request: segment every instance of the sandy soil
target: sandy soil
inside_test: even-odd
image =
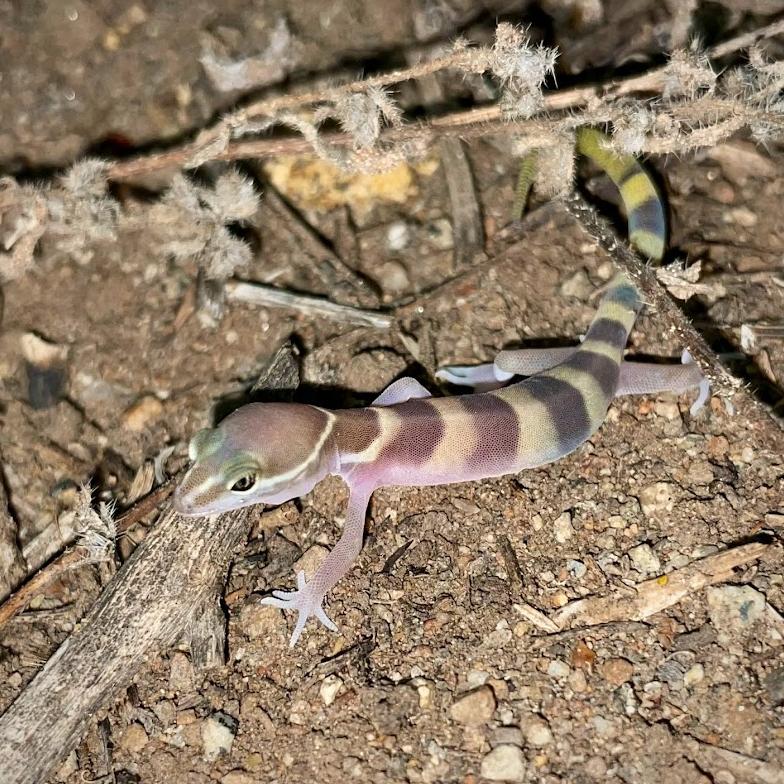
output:
[[[365,550],[328,602],[339,636],[310,624],[296,649],[287,648],[292,619],[258,603],[263,592],[291,584],[295,567],[315,564],[339,536],[346,495],[339,481],[326,481],[307,497],[269,513],[280,527],[261,522],[232,569],[226,591],[230,658],[225,667],[197,673],[184,650],[161,651],[103,714],[52,781],[179,782],[474,782],[489,780],[560,782],[767,782],[784,768],[784,594],[782,533],[784,510],[781,411],[784,342],[762,339],[753,354],[740,352],[740,325],[780,322],[784,306],[784,157],[738,140],[696,157],[651,161],[667,193],[672,222],[671,245],[681,255],[702,262],[709,290],[686,306],[698,326],[748,384],[728,405],[717,399],[692,418],[687,397],[626,398],[614,404],[604,428],[577,452],[552,466],[497,480],[440,488],[379,490],[371,503]],[[300,317],[287,311],[229,305],[218,323],[178,316],[194,293],[195,266],[153,263],[149,237],[136,234],[105,245],[83,266],[42,249],[34,272],[6,286],[0,350],[3,473],[24,546],[48,534],[55,519],[73,506],[77,484],[92,479],[99,497],[127,500],[134,475],[168,445],[176,447],[171,469],[182,463],[188,437],[211,420],[216,404],[249,388],[268,356],[291,334],[302,348],[305,386],[301,400],[355,406],[406,371],[434,386],[399,334]],[[9,172],[45,172],[94,148],[110,154],[196,129],[235,100],[212,86],[198,61],[206,45],[234,59],[257,51],[284,12],[297,42],[292,73],[395,64],[400,48],[466,27],[479,35],[499,12],[526,19],[521,5],[329,2],[315,15],[302,3],[168,3],[166,9],[106,1],[0,5],[0,41],[10,66],[0,84],[0,160]],[[379,286],[388,307],[435,289],[406,322],[408,332],[437,364],[489,360],[500,348],[536,338],[567,339],[584,331],[611,266],[582,229],[559,209],[475,274],[455,267],[449,200],[438,153],[384,181],[370,178],[344,199],[345,185],[328,183],[317,197],[302,196],[308,169],[275,162],[252,170],[273,182],[347,261]],[[547,636],[525,619],[523,603],[549,613],[578,597],[609,594],[767,532],[773,544],[764,558],[642,622],[628,621]],[[0,632],[0,711],[9,704],[89,608],[111,572],[93,567],[66,576]],[[613,35],[576,31],[569,15],[529,8],[533,23],[562,45],[565,71],[613,66],[650,56],[666,16],[656,3],[638,2],[634,37],[619,43],[628,4],[607,3]],[[313,257],[264,202],[252,224],[258,252],[247,277],[326,295]],[[482,140],[468,148],[489,241],[507,223],[516,163],[500,144]],[[65,386],[48,407],[34,409],[20,338],[30,331],[67,350]],[[633,354],[676,357],[680,350],[648,311],[630,338]],[[612,199],[605,182],[586,174],[586,190]],[[465,275],[460,285],[438,286],[456,272]],[[133,210],[137,193],[127,192],[123,202]]]

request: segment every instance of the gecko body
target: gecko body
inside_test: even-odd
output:
[[[500,476],[549,463],[574,451],[599,428],[615,395],[700,388],[699,406],[708,394],[703,377],[695,364],[651,365],[623,361],[627,339],[643,303],[634,287],[623,274],[617,274],[608,286],[584,339],[578,346],[562,349],[504,351],[489,365],[443,368],[440,378],[481,388],[487,391],[449,397],[433,397],[418,381],[407,377],[394,382],[369,407],[331,411],[315,406],[297,403],[256,403],[239,408],[217,427],[198,432],[189,445],[192,466],[175,492],[175,507],[184,514],[208,515],[256,503],[277,504],[305,494],[328,475],[340,475],[350,490],[345,526],[340,540],[308,582],[300,571],[295,591],[276,591],[263,602],[299,613],[290,644],[294,645],[311,615],[333,630],[337,628],[324,612],[323,600],[361,551],[366,510],[371,495],[377,487],[446,484]],[[598,163],[618,186],[627,209],[631,241],[651,259],[663,256],[665,229],[664,210],[653,183],[634,159],[611,152],[599,131],[578,132],[578,149]],[[521,381],[502,386],[515,375],[529,376]]]

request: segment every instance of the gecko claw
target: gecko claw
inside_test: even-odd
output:
[[[306,581],[304,572],[300,571],[297,575],[297,589],[292,591],[276,590],[272,592],[272,596],[261,599],[261,604],[284,610],[294,610],[298,612],[298,618],[288,646],[293,648],[299,639],[309,618],[314,617],[327,628],[334,632],[338,632],[338,627],[327,615],[322,605],[325,595],[317,595]]]

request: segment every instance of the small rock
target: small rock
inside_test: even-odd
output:
[[[727,642],[733,635],[747,633],[754,624],[763,618],[766,606],[766,600],[764,595],[749,585],[740,586],[729,585],[711,587],[707,589],[708,614],[721,639]]]
[[[163,405],[157,398],[151,395],[148,395],[141,398],[127,409],[122,416],[122,426],[128,430],[135,432],[139,432],[150,426],[153,422],[159,419],[163,413]]]
[[[483,686],[464,695],[451,706],[450,713],[451,717],[460,724],[477,726],[487,723],[491,719],[496,708],[496,698],[490,686]]]
[[[674,507],[673,487],[670,483],[662,482],[657,482],[640,490],[638,498],[643,513],[648,517],[655,517],[660,514],[671,512]]]
[[[579,560],[569,559],[567,562],[567,570],[574,579],[581,579],[586,574],[587,570],[585,563]]]
[[[712,148],[706,155],[719,163],[724,174],[730,181],[738,185],[745,185],[750,177],[769,178],[777,176],[774,162],[768,156],[761,154],[758,148],[750,142],[739,140],[718,145]]]
[[[155,715],[164,727],[168,727],[174,724],[176,719],[177,713],[174,703],[171,700],[165,699],[158,702],[153,705],[153,711]]]
[[[686,687],[690,688],[701,682],[704,678],[704,668],[702,664],[696,663],[684,673],[683,680]]]
[[[149,739],[146,731],[139,723],[131,723],[123,732],[118,742],[119,747],[130,754],[134,754],[140,752],[146,745]]]
[[[541,720],[534,720],[524,727],[525,738],[528,745],[540,748],[551,744],[554,739],[548,724]]]
[[[393,260],[389,260],[380,265],[375,276],[385,293],[393,295],[399,294],[408,290],[411,283],[409,274],[407,269],[402,263]]]
[[[231,750],[238,726],[238,722],[231,716],[222,712],[216,712],[203,721],[201,728],[201,733],[204,756],[208,761],[214,761],[223,753],[228,754]]]
[[[328,675],[322,682],[319,691],[322,700],[325,706],[329,706],[333,704],[338,694],[344,683],[342,679],[336,675]]]
[[[593,716],[592,723],[598,735],[603,738],[613,738],[617,733],[617,728],[613,722],[601,716]]]
[[[569,540],[575,532],[572,523],[572,518],[570,513],[567,511],[561,514],[554,522],[553,525],[554,535],[557,542],[562,544]]]
[[[489,740],[491,747],[495,747],[501,745],[512,745],[522,747],[523,736],[521,731],[518,727],[510,726],[504,726],[498,728],[491,733]]]
[[[559,289],[560,294],[566,297],[571,297],[580,300],[586,300],[592,293],[594,289],[584,269],[579,269],[565,281],[561,285]]]
[[[586,691],[588,686],[586,676],[583,670],[575,669],[569,674],[568,683],[572,690],[578,693],[582,693]]]
[[[194,691],[194,676],[192,664],[186,655],[181,652],[176,652],[171,657],[170,664],[169,688],[173,691],[180,694],[188,694]]]
[[[221,778],[221,784],[256,784],[257,779],[244,771],[238,769],[229,772]]]
[[[713,481],[715,475],[712,466],[707,461],[694,461],[689,467],[687,474],[690,484],[707,485]]]
[[[680,410],[676,402],[672,401],[658,401],[654,403],[654,410],[655,414],[669,421],[673,421],[680,418]]]
[[[591,778],[595,779],[604,780],[607,773],[607,765],[604,759],[599,756],[594,756],[586,761],[584,768],[585,774]]]
[[[716,641],[716,634],[714,629],[711,625],[707,623],[693,631],[684,633],[677,636],[673,642],[673,650],[678,651],[690,651],[694,652],[703,651],[710,645]]]
[[[776,706],[784,704],[784,666],[769,673],[764,680],[764,686],[773,705]]]
[[[566,663],[558,659],[554,659],[548,664],[547,673],[550,677],[558,679],[565,679],[570,673],[570,668]]]
[[[526,769],[525,759],[522,750],[515,745],[505,744],[496,747],[483,758],[481,765],[481,777],[493,781],[519,782],[524,780]]]
[[[745,228],[749,228],[754,227],[758,221],[758,215],[746,207],[736,207],[726,212],[723,217],[726,222],[735,224]]]
[[[433,221],[427,224],[427,235],[429,240],[437,249],[444,250],[449,250],[454,247],[454,240],[452,226],[449,220],[445,218],[441,218]]]
[[[465,499],[459,497],[451,498],[451,502],[455,507],[455,508],[467,515],[472,515],[477,514],[481,508],[474,503]]]
[[[388,226],[387,231],[387,246],[390,251],[400,251],[407,247],[410,242],[411,236],[411,232],[408,224],[403,221],[396,221]]]
[[[644,543],[630,549],[628,553],[634,569],[642,575],[658,574],[661,569],[661,564],[658,557],[650,546]]]
[[[609,659],[602,663],[600,670],[603,677],[611,686],[617,687],[631,679],[634,672],[634,666],[630,661],[624,658],[618,657]]]

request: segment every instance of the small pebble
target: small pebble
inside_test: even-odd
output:
[[[526,765],[523,753],[519,747],[509,744],[504,744],[496,747],[483,758],[481,765],[481,776],[491,781],[518,782],[523,781],[526,773]]]
[[[674,507],[673,487],[670,483],[662,482],[657,482],[640,490],[638,498],[643,513],[648,517],[654,517],[662,513],[670,513]]]
[[[628,553],[634,569],[642,575],[656,574],[660,572],[661,568],[660,560],[648,543],[644,543],[630,549]]]
[[[401,251],[410,244],[411,232],[408,224],[402,221],[396,221],[388,226],[387,231],[387,246],[390,251]]]
[[[547,673],[551,678],[562,679],[567,678],[571,670],[568,665],[564,662],[555,658],[548,664]]]
[[[586,300],[592,293],[594,289],[584,269],[579,269],[563,282],[558,290],[562,296],[575,298],[579,300]]]
[[[161,418],[163,411],[163,406],[159,399],[151,395],[148,395],[141,398],[127,409],[122,416],[122,427],[133,432],[139,432],[144,430]]]
[[[603,758],[599,756],[594,756],[586,761],[584,768],[586,775],[594,779],[605,779],[607,772],[607,765]]]
[[[492,717],[496,708],[496,698],[490,686],[483,686],[468,693],[460,698],[451,706],[450,715],[458,723],[471,726],[477,726],[487,723]]]
[[[600,671],[605,680],[612,686],[617,687],[631,679],[634,672],[634,666],[630,661],[624,658],[618,657],[606,660],[600,667]]]
[[[228,754],[231,750],[238,726],[238,722],[231,716],[222,712],[215,712],[201,723],[201,735],[204,757],[209,761],[214,761],[223,753]]]
[[[183,653],[178,651],[172,654],[170,661],[170,666],[169,687],[171,691],[181,694],[186,694],[191,693],[194,689],[194,674],[192,665],[188,657]]]
[[[562,544],[569,540],[575,532],[572,523],[572,518],[570,512],[564,512],[554,521],[553,526],[554,535],[557,542]]]
[[[753,625],[764,617],[766,605],[766,600],[764,595],[749,585],[738,586],[727,585],[708,587],[706,594],[708,606],[708,613],[712,623],[719,634],[719,638],[724,641],[729,641],[732,637],[748,633]]]
[[[304,572],[307,578],[312,577],[329,554],[328,548],[318,544],[314,544],[294,563],[293,568],[296,575],[300,570]]]
[[[454,247],[454,240],[452,226],[448,219],[442,218],[431,222],[427,226],[427,235],[429,240],[437,249],[444,250],[449,250]]]
[[[344,683],[342,679],[336,675],[329,675],[322,681],[319,692],[322,700],[325,706],[329,706],[333,704],[338,694]]]
[[[702,664],[696,663],[684,673],[683,680],[686,687],[690,688],[701,682],[704,678],[704,668]]]
[[[554,739],[551,731],[549,727],[544,721],[538,720],[534,720],[524,727],[525,738],[528,745],[540,748],[551,744]]]
[[[491,746],[495,747],[499,745],[512,745],[522,747],[523,735],[520,728],[512,726],[504,726],[496,729],[491,733],[489,740]]]
[[[587,568],[583,561],[570,559],[567,562],[567,570],[574,579],[580,579],[587,573]]]
[[[239,615],[239,626],[245,636],[250,640],[270,638],[286,632],[287,626],[284,615],[276,608],[259,603],[255,601],[245,605]]]
[[[571,672],[568,679],[568,683],[571,689],[578,693],[582,693],[586,691],[588,687],[587,683],[587,679],[583,670],[576,669]]]
[[[655,414],[669,421],[680,419],[680,410],[676,402],[672,401],[657,401],[654,405],[654,410]]]
[[[139,753],[147,744],[149,739],[146,731],[139,723],[132,723],[123,731],[118,742],[119,747],[123,750],[131,754]]]

